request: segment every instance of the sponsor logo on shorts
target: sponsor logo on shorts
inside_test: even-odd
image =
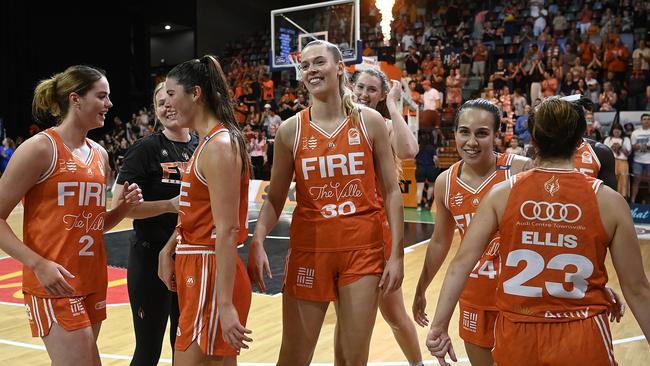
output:
[[[106,300],[103,300],[96,303],[95,304],[94,308],[97,310],[105,309],[106,307]]]
[[[477,331],[478,315],[477,313],[464,310],[463,313],[463,328],[466,330],[476,333]]]
[[[188,276],[185,281],[186,287],[193,287],[195,283],[195,281],[193,277],[192,276]]]
[[[86,312],[85,307],[83,302],[84,298],[82,297],[77,297],[73,298],[69,298],[70,308],[73,317],[74,316],[78,316],[82,315],[87,313]]]
[[[587,319],[589,315],[589,307],[575,311],[557,312],[546,311],[544,314],[545,318],[570,318]]]
[[[179,327],[177,327],[176,334],[177,337],[180,337],[182,335],[181,328]]]
[[[361,143],[359,131],[355,128],[351,128],[348,132],[348,141],[349,145],[358,145]]]
[[[544,185],[545,190],[552,196],[559,191],[560,186],[559,183],[559,179],[554,176],[552,176]]]
[[[297,286],[302,287],[309,288],[313,288],[315,270],[311,268],[300,267],[298,268],[297,281]]]
[[[25,308],[27,315],[28,319],[30,322],[34,320],[33,319],[30,306],[27,304],[25,304]]]

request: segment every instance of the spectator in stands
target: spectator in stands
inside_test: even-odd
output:
[[[420,57],[417,53],[415,46],[410,46],[408,49],[408,55],[406,56],[405,65],[406,70],[409,75],[415,75],[417,72],[420,66]]]
[[[266,142],[266,137],[256,128],[253,132],[252,137],[248,143],[248,151],[251,157],[251,161],[253,170],[253,174],[252,179],[263,180],[268,180],[264,173],[264,165],[266,158],[265,154]]]
[[[456,68],[452,68],[449,75],[446,80],[447,101],[447,105],[455,109],[462,105],[462,88],[464,83],[464,79],[458,72]]]
[[[573,68],[572,66],[570,72],[574,73],[573,74],[574,80],[583,79],[585,76],[585,68],[582,64],[582,59],[580,58],[576,58],[575,61]]]
[[[580,57],[582,64],[588,65],[592,61],[594,54],[598,54],[598,48],[590,39],[590,35],[586,34],[582,36],[582,42],[578,46],[577,51],[577,55]]]
[[[619,82],[622,82],[624,79],[626,68],[627,59],[629,58],[629,52],[626,47],[622,43],[620,37],[617,37],[614,43],[610,43],[607,48],[605,53],[604,62],[606,68],[608,72],[613,72]]]
[[[494,90],[501,90],[505,85],[506,87],[511,77],[507,69],[503,58],[498,58],[496,69],[489,78],[489,80],[493,85]]]
[[[541,84],[542,94],[544,97],[548,97],[556,95],[559,86],[559,82],[557,77],[547,70],[544,74],[544,79]]]
[[[530,143],[531,139],[527,126],[528,117],[530,112],[530,105],[525,105],[523,114],[517,117],[515,128],[515,134],[517,135],[518,139],[524,146]]]
[[[473,74],[482,78],[485,76],[485,68],[486,62],[488,55],[488,49],[480,40],[476,40],[476,43],[473,49],[472,55],[473,59],[472,72]]]
[[[597,109],[600,104],[600,95],[599,84],[596,79],[590,78],[592,79],[590,79],[586,81],[587,87],[586,93],[582,93],[585,95],[591,100],[594,105],[594,108]]]
[[[530,86],[530,94],[531,102],[534,106],[536,99],[541,99],[542,95],[542,82],[544,79],[544,75],[545,71],[541,59],[539,59],[535,61],[534,60],[532,68],[528,72],[528,76],[531,83]]]
[[[519,140],[517,136],[513,136],[510,140],[509,143],[509,147],[504,151],[508,154],[514,154],[523,156],[524,154],[524,150],[520,145]]]
[[[643,71],[641,68],[642,62],[639,58],[633,61],[633,68],[628,80],[628,84],[630,96],[628,105],[628,109],[633,110],[642,110],[646,109],[646,88],[648,85],[648,73]]]
[[[275,106],[276,104],[275,100],[274,83],[269,74],[264,74],[261,81],[262,95],[262,99],[261,103],[268,104]]]
[[[439,91],[434,88],[429,80],[425,80],[421,83],[424,89],[423,100],[423,110],[431,110],[436,111],[441,108],[442,104],[442,99],[443,95]]]
[[[524,114],[525,106],[527,105],[527,101],[526,99],[522,94],[521,89],[517,88],[514,91],[514,93],[511,97],[511,103],[515,116],[521,116]]]
[[[548,14],[546,10],[544,9],[545,10],[541,10],[540,15],[535,19],[533,29],[533,35],[537,37],[538,36],[542,33],[546,27],[547,23],[545,18]]]
[[[631,135],[631,143],[633,148],[634,154],[633,172],[634,174],[632,182],[631,203],[635,203],[639,189],[640,181],[648,178],[647,177],[650,172],[650,153],[649,149],[650,145],[650,114],[644,113],[641,117],[641,126],[633,131]]]
[[[628,157],[632,151],[631,140],[623,133],[623,128],[619,123],[614,123],[611,128],[608,137],[604,140],[604,144],[611,148],[615,158],[615,168],[617,180],[617,190],[621,195],[627,199],[629,199],[630,192],[629,181],[629,172]]]
[[[5,137],[2,142],[2,146],[0,146],[0,177],[3,174],[16,148],[14,140],[8,137]]]
[[[611,82],[605,82],[603,86],[604,89],[599,98],[599,107],[600,105],[599,111],[611,111],[615,110],[614,106],[617,102],[617,93],[613,90]]]
[[[463,40],[463,46],[462,50],[460,54],[460,74],[464,77],[468,77],[473,58],[473,52],[468,40]]]
[[[567,72],[563,81],[560,88],[560,93],[565,96],[570,95],[575,88],[576,86],[573,77],[573,73],[569,72]]]
[[[633,62],[638,60],[640,63],[640,68],[647,76],[650,72],[650,48],[646,47],[646,43],[644,39],[640,39],[638,42],[638,47],[634,50],[632,54]]]
[[[277,128],[281,124],[282,120],[280,116],[275,113],[271,104],[264,104],[264,111],[262,115],[262,128],[264,132],[269,132],[271,125],[276,125]]]
[[[564,76],[568,73],[571,66],[575,64],[575,60],[578,56],[576,55],[574,45],[571,43],[565,43],[565,52],[560,55],[559,62],[562,67]]]

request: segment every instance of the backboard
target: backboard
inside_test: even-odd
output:
[[[361,53],[359,0],[336,0],[319,3],[309,4],[288,8],[271,10],[271,41],[270,60],[269,64],[272,71],[279,71],[293,68],[291,57],[296,58],[303,46],[315,39],[326,40],[339,46],[343,56],[343,61],[347,64],[361,63]]]

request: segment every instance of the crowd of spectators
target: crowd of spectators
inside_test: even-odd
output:
[[[593,101],[596,111],[650,110],[650,49],[646,45],[649,2],[640,0],[570,0],[488,1],[452,0],[442,3],[423,0],[397,0],[394,7],[390,41],[387,45],[381,32],[379,12],[371,0],[361,0],[361,33],[364,44],[363,54],[390,61],[402,70],[402,82],[405,92],[405,114],[413,116],[414,109],[434,114],[436,126],[449,120],[456,108],[469,98],[483,97],[498,105],[504,113],[495,149],[525,154],[531,140],[526,128],[527,114],[542,98],[554,95],[584,94]],[[256,179],[269,179],[275,133],[279,123],[309,105],[305,88],[285,74],[272,73],[268,65],[270,31],[258,31],[246,40],[229,42],[225,48],[222,63],[231,87],[235,113],[248,141]],[[125,151],[135,140],[154,131],[153,113],[145,108],[136,113],[125,123],[117,116],[114,120],[115,129],[99,139],[109,153],[114,167],[118,168]],[[590,127],[593,136],[603,142],[595,121]]]

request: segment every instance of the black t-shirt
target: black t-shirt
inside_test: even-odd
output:
[[[503,87],[507,85],[507,81],[500,79],[494,79],[493,83],[493,87],[495,90],[499,90],[503,89]],[[494,75],[499,75],[503,77],[508,77],[509,75],[508,69],[504,67],[503,69],[499,69],[495,70]]]
[[[405,63],[405,67],[407,71],[408,74],[413,75],[411,74],[416,74],[419,67],[420,62],[420,58],[417,54],[415,55],[411,55],[409,54],[406,58]]]
[[[192,134],[189,142],[177,142],[169,140],[162,132],[158,132],[139,140],[127,150],[116,184],[122,184],[126,181],[138,184],[142,190],[143,200],[148,201],[153,201],[173,198],[179,194],[181,179],[181,172],[185,163],[189,160],[198,144],[198,138]],[[145,219],[133,219],[133,226],[138,242],[146,241],[157,246],[162,247],[170,237],[177,223],[177,214],[169,213]]]

